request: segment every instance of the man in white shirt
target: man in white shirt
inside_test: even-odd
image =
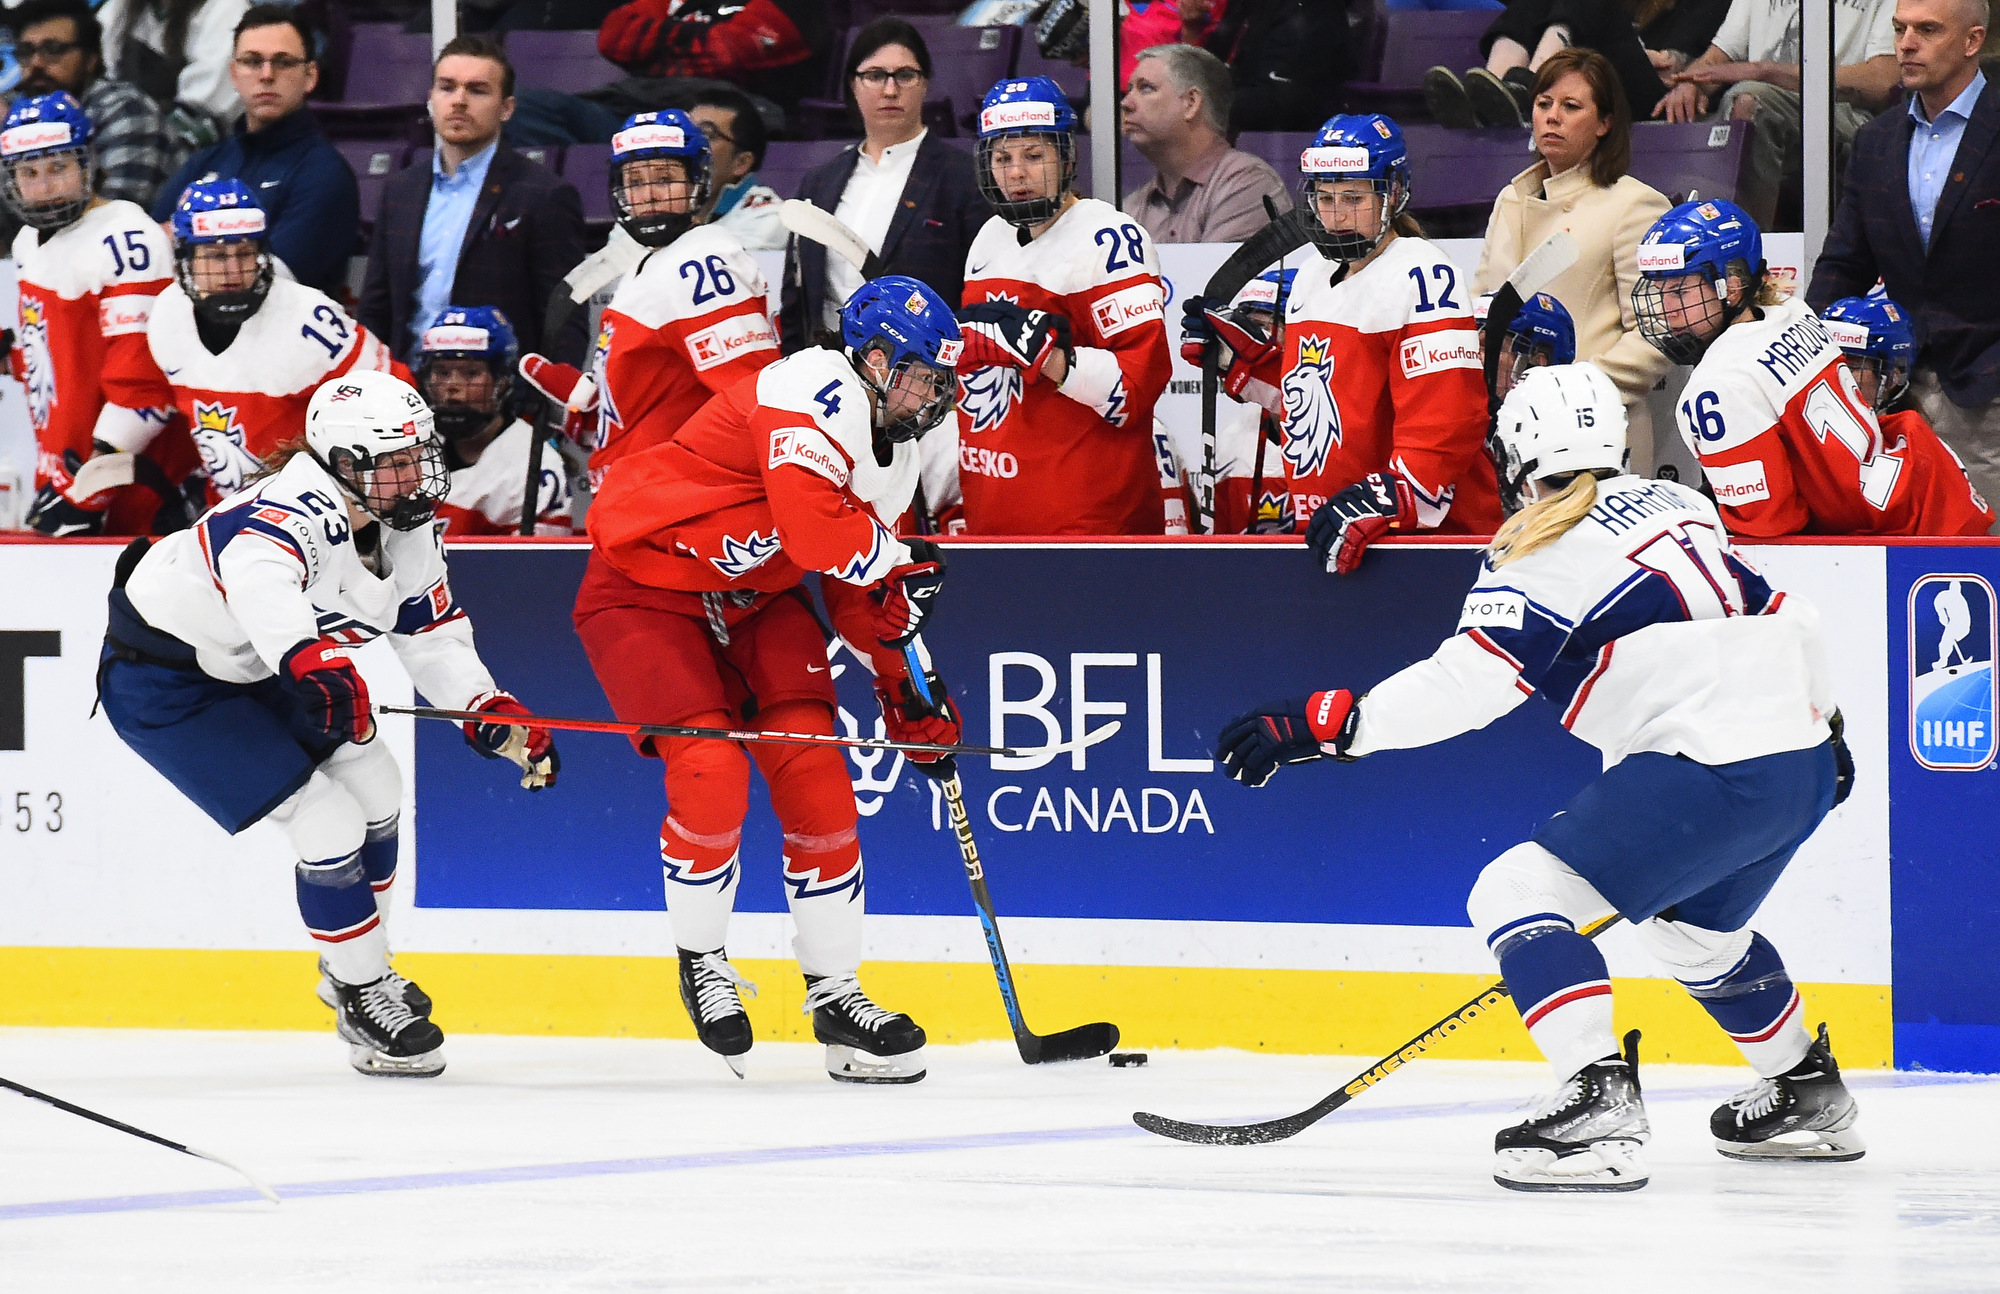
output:
[[[1708,51],[1674,78],[1675,85],[1653,112],[1671,123],[1701,119],[1754,121],[1750,158],[1736,200],[1765,230],[1773,227],[1781,184],[1798,182],[1802,174],[1802,101],[1800,91],[1801,10],[1799,0],[1734,0]],[[1839,162],[1843,163],[1855,132],[1889,102],[1901,76],[1894,52],[1894,0],[1833,0],[1837,100],[1834,111]]]

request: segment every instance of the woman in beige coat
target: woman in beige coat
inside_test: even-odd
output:
[[[1555,232],[1567,231],[1578,243],[1578,261],[1545,289],[1565,306],[1575,322],[1578,360],[1590,360],[1606,372],[1626,398],[1632,470],[1649,475],[1654,462],[1651,424],[1645,396],[1669,370],[1669,361],[1639,335],[1630,295],[1639,277],[1635,249],[1646,230],[1670,208],[1666,196],[1628,175],[1631,121],[1623,90],[1609,61],[1595,51],[1572,47],[1554,54],[1540,67],[1533,90],[1534,142],[1541,159],[1500,191],[1490,216],[1474,291],[1496,290],[1529,252]]]

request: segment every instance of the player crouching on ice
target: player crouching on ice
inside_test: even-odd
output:
[[[420,692],[437,705],[486,712],[494,721],[466,725],[466,739],[480,754],[517,763],[530,791],[554,783],[559,762],[549,733],[505,722],[529,711],[495,684],[475,650],[470,622],[451,597],[442,543],[432,523],[447,477],[429,410],[413,388],[390,374],[359,370],[323,383],[310,398],[303,441],[282,448],[267,474],[210,510],[189,530],[129,547],[118,563],[100,672],[101,704],[119,737],[231,835],[267,818],[283,829],[297,854],[296,889],[301,916],[322,950],[320,995],[331,1006],[354,1068],[364,1074],[430,1077],[443,1071],[442,1033],[430,1019],[429,996],[390,968],[386,923],[397,860],[401,777],[373,722],[367,686],[350,658],[354,648],[386,633]]]
[[[1467,902],[1535,1042],[1554,1068],[1560,1087],[1527,1121],[1497,1134],[1495,1181],[1518,1190],[1633,1190],[1649,1180],[1640,1149],[1650,1134],[1638,1083],[1635,1033],[1621,1056],[1612,1031],[1612,991],[1604,956],[1580,930],[1615,912],[1633,922],[1643,942],[1736,1042],[1760,1080],[1712,1113],[1714,1145],[1732,1159],[1853,1159],[1864,1152],[1823,1024],[1816,1040],[1801,1023],[1803,1005],[1774,946],[1746,925],[1799,846],[1852,787],[1853,765],[1841,740],[1816,613],[1798,598],[1776,591],[1730,548],[1714,507],[1692,488],[1627,475],[1623,397],[1599,369],[1581,364],[1530,371],[1503,405],[1500,428],[1510,470],[1534,500],[1495,535],[1456,633],[1432,655],[1358,696],[1341,688],[1250,712],[1223,728],[1217,753],[1232,778],[1261,787],[1281,765],[1432,744],[1494,721],[1537,691],[1558,707],[1565,727],[1604,751],[1606,771],[1536,832],[1483,869]]]
[[[420,336],[416,367],[417,385],[432,409],[450,477],[449,492],[437,508],[448,535],[494,535],[519,533],[527,461],[537,432],[528,418],[516,416],[512,407],[518,343],[510,322],[497,307],[453,307],[443,309]],[[539,476],[536,534],[571,534],[569,490],[560,457],[552,451],[545,455]]]
[[[919,474],[918,439],[952,413],[962,334],[943,298],[915,279],[888,275],[868,282],[842,307],[840,348],[810,348],[775,362],[711,400],[667,442],[614,461],[586,518],[593,547],[574,611],[578,633],[615,713],[624,721],[835,734],[836,697],[822,630],[802,585],[807,571],[823,571],[822,592],[839,633],[869,665],[891,738],[956,745],[961,723],[936,674],[926,673],[935,708],[920,701],[905,659],[945,574],[942,553],[924,540],[899,541],[891,528],[910,505]],[[668,911],[680,958],[680,993],[701,1041],[741,1075],[753,1035],[724,946],[736,891],[752,759],[765,778],[783,833],[783,880],[797,931],[794,948],[807,985],[805,1004],[835,1080],[907,1084],[923,1078],[925,1032],[906,1015],[876,1006],[859,986],[864,900],[855,798],[843,755],[828,746],[750,744],[691,738],[639,738],[639,753],[663,759],[668,808],[659,839]],[[949,778],[950,766],[933,755],[923,771]]]

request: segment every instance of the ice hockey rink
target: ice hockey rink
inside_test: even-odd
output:
[[[1489,1178],[1490,1137],[1548,1082],[1541,1064],[1420,1061],[1294,1140],[1266,1147],[1198,1147],[1158,1140],[1130,1124],[1135,1108],[1194,1118],[1261,1118],[1302,1109],[1360,1069],[1352,1058],[1157,1051],[1142,1070],[1092,1063],[1026,1068],[1006,1043],[932,1048],[930,1078],[905,1088],[835,1085],[822,1073],[819,1047],[759,1044],[744,1082],[692,1042],[466,1036],[449,1040],[450,1071],[432,1082],[360,1078],[328,1034],[0,1029],[0,1075],[240,1162],[286,1197],[271,1206],[226,1171],[0,1091],[0,1289],[194,1291],[1081,1290],[1433,1290],[1967,1291],[2000,1289],[2000,1164],[1991,1131],[2000,1112],[2000,1077],[1871,1072],[1851,1074],[1871,1150],[1857,1164],[1749,1165],[1720,1159],[1704,1133],[1709,1109],[1746,1082],[1746,1070],[1659,1065],[1644,1068],[1653,1131],[1651,1186],[1625,1196],[1518,1195]]]

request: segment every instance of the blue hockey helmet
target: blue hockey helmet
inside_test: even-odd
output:
[[[1269,270],[1249,281],[1238,294],[1232,303],[1233,308],[1265,311],[1282,317],[1297,270],[1293,269]]]
[[[1572,318],[1562,303],[1546,292],[1538,292],[1525,300],[1508,325],[1503,338],[1504,354],[1510,362],[1503,362],[1496,374],[1497,394],[1503,398],[1531,368],[1574,363],[1576,356],[1575,330]]]
[[[1880,295],[1843,298],[1832,303],[1820,316],[1837,345],[1843,350],[1865,396],[1877,411],[1886,410],[1905,393],[1917,347],[1907,313],[1895,301]]]
[[[865,282],[840,310],[841,340],[857,372],[876,392],[874,427],[890,442],[915,439],[940,424],[956,400],[956,368],[963,346],[962,333],[951,308],[935,290],[918,280],[903,275],[887,275]],[[878,377],[864,357],[880,351],[886,361],[886,371]],[[912,395],[920,401],[914,411],[892,414],[891,403],[906,403]]]
[[[1405,210],[1411,194],[1411,174],[1403,132],[1394,120],[1380,113],[1336,115],[1325,122],[1300,155],[1301,201],[1307,235],[1324,258],[1344,263],[1361,260],[1374,252],[1388,238],[1393,220]],[[1350,182],[1369,182],[1378,206],[1373,216],[1363,216],[1359,204],[1348,210],[1337,205],[1336,192],[1357,193]],[[1373,234],[1363,234],[1360,227],[1372,221]],[[1347,228],[1328,228],[1329,220]]]
[[[1694,364],[1719,333],[1755,303],[1766,269],[1760,230],[1749,215],[1733,203],[1720,199],[1691,201],[1675,207],[1651,226],[1637,247],[1637,266],[1642,276],[1633,293],[1633,306],[1642,336],[1677,364]],[[1732,302],[1731,282],[1738,284]]]
[[[200,181],[186,187],[175,207],[172,222],[175,245],[177,278],[199,317],[215,325],[239,325],[261,306],[275,275],[268,247],[267,216],[249,189],[238,179]],[[203,251],[248,243],[256,251],[254,264],[239,254],[223,251],[204,257]]]
[[[418,388],[433,409],[438,432],[449,443],[488,431],[507,408],[520,349],[512,326],[503,311],[491,306],[453,307],[441,311],[420,336],[415,368]]]
[[[1077,116],[1062,90],[1049,77],[1035,76],[998,82],[983,99],[978,119],[977,174],[980,190],[998,216],[1011,225],[1026,228],[1045,223],[1061,213],[1063,199],[1073,186],[1077,162]],[[993,152],[1004,140],[1043,139],[1050,148],[1046,167],[1034,162],[1009,166],[1010,179],[1004,181],[994,173]]]
[[[711,151],[706,135],[688,114],[675,108],[634,114],[613,134],[609,172],[610,198],[619,223],[641,246],[665,247],[686,232],[707,203],[711,187]],[[641,163],[680,162],[683,174],[671,179],[671,169]],[[668,186],[681,186],[681,191],[669,191]],[[634,196],[642,188],[646,196]],[[680,211],[668,209],[678,203]]]
[[[8,113],[0,130],[0,167],[4,167],[4,201],[26,225],[51,232],[72,225],[89,207],[94,194],[94,170],[90,145],[93,122],[70,94],[59,92],[20,99]],[[24,177],[33,196],[23,192],[21,185]]]

